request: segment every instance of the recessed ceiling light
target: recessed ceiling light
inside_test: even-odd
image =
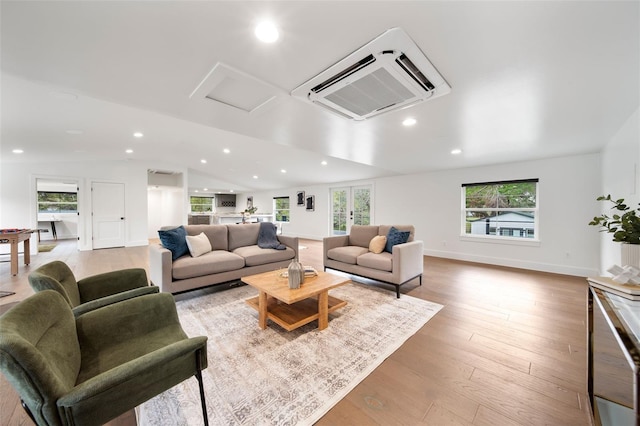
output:
[[[67,135],[68,134],[77,135],[83,134],[83,130],[77,129],[68,129],[70,130],[66,130]]]
[[[203,188],[203,191],[208,191],[208,188]]]
[[[281,169],[281,173],[286,173],[288,172],[284,169]]]
[[[128,155],[129,154],[133,153],[133,150],[132,149],[128,149],[125,151]]]
[[[279,34],[278,30],[275,25],[271,22],[267,21],[263,21],[256,26],[254,32],[257,38],[261,41],[265,43],[272,43],[279,39]]]
[[[229,189],[231,190],[229,191],[233,193],[235,191],[233,189]]]
[[[258,176],[257,175],[253,175],[253,179],[258,179]]]
[[[321,165],[326,166],[328,164],[327,161],[323,161],[322,160]]]
[[[197,193],[200,191],[198,190],[193,191],[196,193]]]
[[[412,126],[416,124],[417,122],[418,121],[414,118],[410,117],[408,118],[407,118],[401,123],[405,126]]]
[[[206,159],[202,159],[199,161],[203,164],[206,164],[207,162],[207,160]]]
[[[21,154],[25,152],[21,149],[14,149],[11,151],[15,154]]]
[[[230,152],[231,151],[227,148],[223,149],[223,151],[225,154],[229,154]]]
[[[144,136],[144,134],[140,132],[137,132],[133,133],[133,136],[137,138],[140,138]]]
[[[463,153],[461,149],[453,149],[452,151],[451,149],[451,154],[456,155]]]

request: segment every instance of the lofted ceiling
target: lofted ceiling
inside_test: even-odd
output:
[[[195,187],[207,186],[211,191],[255,191],[352,180],[596,152],[602,148],[640,104],[640,2],[636,1],[254,1],[4,1],[0,3],[1,35],[1,162],[138,161],[151,167],[157,164],[189,170]],[[403,28],[453,89],[445,96],[356,123],[290,96],[291,91],[392,27]],[[205,98],[207,77],[218,63],[236,77],[234,89],[220,96],[243,97],[264,90],[274,99],[250,112]],[[280,39],[270,45],[255,39],[253,26],[268,17],[280,28]],[[408,116],[418,120],[412,128],[401,125]],[[145,135],[139,139],[132,135],[137,130]],[[453,148],[463,152],[452,156]]]

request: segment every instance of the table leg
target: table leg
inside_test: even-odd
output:
[[[54,238],[54,240],[57,240],[57,234],[55,224],[55,222],[53,221],[50,222],[52,230],[52,234]]]
[[[318,330],[325,330],[328,326],[328,289],[318,295]]]
[[[11,260],[11,275],[13,276],[17,275],[18,271],[18,243],[17,238],[15,241],[11,240],[10,244],[11,248],[11,252],[10,256]]]
[[[24,250],[24,263],[25,265],[29,265],[30,263],[30,238],[28,238],[24,240],[23,248]]]
[[[259,295],[259,325],[260,329],[266,329],[267,323],[267,293],[260,290]]]

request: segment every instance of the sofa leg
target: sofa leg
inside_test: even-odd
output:
[[[419,278],[419,285],[422,286],[422,275],[420,275]]]
[[[198,381],[202,408],[203,416],[203,422],[204,426],[209,426],[208,420],[208,416],[206,406],[205,396],[204,391],[203,380],[201,372],[201,355],[199,351],[196,355],[197,362],[196,360],[197,366],[196,378]]]
[[[396,285],[396,292],[397,298],[400,298],[400,285]]]

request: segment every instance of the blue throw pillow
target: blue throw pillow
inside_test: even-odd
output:
[[[392,247],[397,244],[402,244],[407,242],[409,238],[410,231],[400,231],[392,226],[388,233],[385,248],[386,252],[392,253]]]
[[[180,227],[168,230],[159,230],[158,233],[163,246],[172,252],[172,259],[173,261],[182,256],[189,253],[189,250],[186,241],[186,231],[183,226],[178,226]]]

